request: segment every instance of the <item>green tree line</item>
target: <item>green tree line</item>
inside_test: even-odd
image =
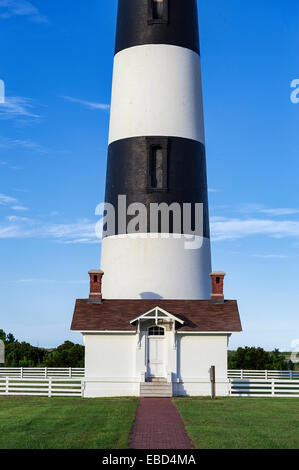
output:
[[[236,351],[229,351],[228,356],[228,368],[231,369],[258,370],[294,370],[294,365],[291,361],[287,361],[284,354],[277,349],[271,352],[266,351],[262,348],[248,347],[243,348],[239,347]]]
[[[5,367],[84,367],[84,346],[67,341],[61,345],[54,349],[46,349],[32,346],[26,342],[19,342],[11,333],[7,334],[2,330],[0,328],[0,338],[5,344]]]

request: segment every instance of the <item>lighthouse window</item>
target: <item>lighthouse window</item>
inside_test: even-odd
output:
[[[153,147],[152,152],[152,157],[151,161],[152,165],[151,178],[151,187],[153,188],[162,189],[163,187],[163,149],[160,147]]]
[[[147,185],[149,191],[166,191],[167,189],[168,177],[167,173],[168,153],[168,142],[167,138],[148,138],[148,180]]]
[[[168,23],[168,0],[148,0],[149,2],[149,17],[148,22],[149,24],[162,23]]]
[[[161,20],[163,19],[164,1],[165,0],[153,0],[153,19],[156,20]]]
[[[98,281],[98,277],[96,274],[94,277],[94,283],[97,283]]]

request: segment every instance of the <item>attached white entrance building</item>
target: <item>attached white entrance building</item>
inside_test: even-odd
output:
[[[142,384],[152,380],[162,380],[171,386],[172,395],[209,395],[211,387],[210,382],[210,366],[216,366],[216,387],[217,395],[228,395],[227,364],[227,349],[229,338],[233,332],[242,331],[237,304],[234,300],[223,301],[207,300],[114,300],[101,300],[93,298],[92,293],[90,299],[77,300],[71,329],[82,333],[86,349],[85,356],[86,386],[85,385],[85,397],[118,396],[139,396]]]

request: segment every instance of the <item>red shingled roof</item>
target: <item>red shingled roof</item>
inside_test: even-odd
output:
[[[183,325],[176,324],[179,331],[228,332],[240,332],[242,329],[237,302],[234,300],[228,300],[221,304],[214,304],[207,300],[110,300],[104,300],[101,304],[91,303],[86,299],[82,299],[76,301],[75,309],[72,323],[71,330],[78,331],[135,331],[137,327],[129,323],[135,318],[156,307],[160,307],[175,316],[184,321]]]

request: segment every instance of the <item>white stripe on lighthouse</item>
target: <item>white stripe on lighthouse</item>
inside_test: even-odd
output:
[[[114,236],[103,239],[101,268],[105,273],[103,285],[103,298],[108,299],[124,299],[159,298],[179,300],[186,299],[209,299],[211,291],[210,281],[211,263],[210,240],[205,237],[201,248],[196,250],[186,250],[184,238],[178,239],[171,235],[163,239],[163,235],[159,234],[156,239],[145,238],[141,233],[136,239],[129,236]]]
[[[109,143],[122,139],[140,136],[170,136],[190,139],[204,143],[204,129],[202,91],[200,58],[198,54],[189,49],[171,45],[162,45],[145,45],[128,48],[121,51],[115,56],[114,63]]]

